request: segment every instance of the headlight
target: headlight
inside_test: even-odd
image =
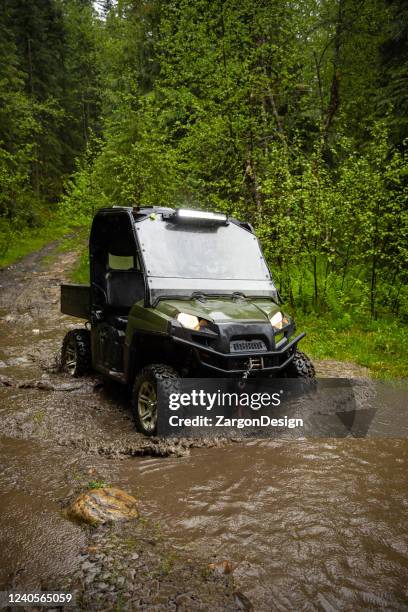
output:
[[[196,330],[200,330],[200,322],[198,318],[196,316],[180,312],[182,313],[178,313],[177,318],[176,316],[178,322],[184,327],[190,329]]]
[[[278,330],[282,329],[282,327],[288,323],[288,319],[284,316],[282,312],[278,311],[270,318],[270,322],[273,328],[277,329]]]

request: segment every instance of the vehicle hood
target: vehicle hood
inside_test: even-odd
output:
[[[209,299],[177,300],[166,300],[160,301],[156,308],[164,314],[175,319],[178,313],[182,312],[196,316],[210,321],[218,325],[225,323],[241,321],[252,322],[269,322],[270,317],[275,313],[281,309],[273,300],[257,299],[243,299],[227,298],[219,299],[207,298]]]

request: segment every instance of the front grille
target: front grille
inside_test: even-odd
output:
[[[230,351],[234,353],[242,352],[261,351],[266,351],[267,347],[263,341],[258,339],[252,339],[250,340],[234,340],[230,342]]]

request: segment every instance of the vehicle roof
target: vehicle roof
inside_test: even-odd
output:
[[[110,214],[122,211],[132,215],[135,222],[140,221],[150,214],[155,213],[160,214],[174,212],[176,208],[155,206],[147,207],[132,207],[113,205],[115,206],[100,208],[95,214],[94,218],[100,215]],[[255,232],[252,226],[249,222],[239,220],[229,216],[228,220],[253,233]]]
[[[132,214],[135,220],[140,217],[144,217],[152,213],[160,213],[173,212],[175,209],[168,207],[150,206],[152,207],[138,207],[116,206],[110,207],[105,207],[98,210],[95,214],[95,216],[102,214],[119,212],[123,211]]]

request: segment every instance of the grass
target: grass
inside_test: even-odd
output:
[[[60,253],[75,251],[82,252],[86,243],[88,232],[89,231],[87,227],[73,227],[67,228],[67,232],[60,239],[57,246],[50,254],[45,256],[42,260],[42,263],[47,264],[53,263],[57,258]]]
[[[89,480],[87,487],[91,490],[97,489],[104,488],[108,486],[104,481],[91,480],[90,482]]]
[[[8,266],[18,261],[29,254],[39,251],[45,246],[55,241],[59,241],[57,247],[48,255],[43,258],[43,263],[50,264],[55,260],[59,253],[77,250],[82,253],[88,237],[89,231],[89,225],[83,226],[74,225],[60,218],[54,218],[45,225],[37,228],[25,228],[17,233],[12,232],[7,236],[1,236],[0,244],[10,243],[5,252],[0,255],[0,269]]]
[[[36,411],[33,416],[33,420],[37,425],[41,425],[43,422],[45,418],[46,414],[44,410],[43,409],[39,409],[41,410]]]
[[[87,247],[82,247],[78,260],[78,261],[71,274],[71,279],[74,283],[85,284],[89,284],[89,253]]]
[[[0,268],[8,266],[28,255],[39,250],[48,244],[59,239],[70,230],[66,224],[54,221],[45,226],[37,228],[26,228],[17,234],[10,235],[10,245],[5,253],[0,256]]]
[[[368,368],[372,376],[376,378],[389,379],[406,377],[408,370],[408,327],[395,319],[371,320],[371,318],[355,320],[347,312],[335,318],[329,315],[309,314],[305,315],[299,312],[295,315],[298,329],[307,332],[307,336],[301,342],[300,348],[309,354],[312,359],[331,359],[341,361],[349,361]]]

